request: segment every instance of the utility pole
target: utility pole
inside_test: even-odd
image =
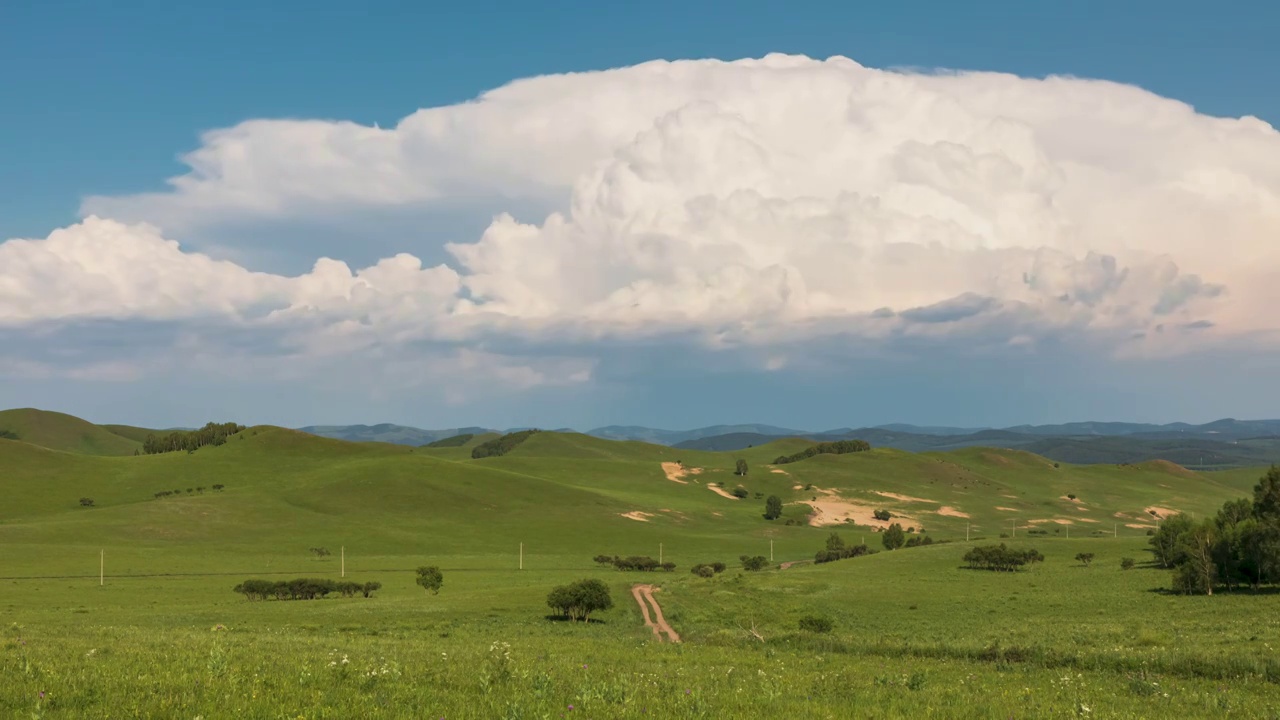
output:
[[[1016,539],[1016,519],[1014,519],[1012,523],[1012,537]]]
[[[345,578],[345,548],[343,545],[340,549],[341,567],[341,577]]]
[[[104,586],[104,577],[105,555],[105,551],[100,549],[100,586]]]
[[[663,561],[663,543],[660,543],[660,552],[659,563],[661,564]]]
[[[1066,538],[1069,539],[1069,532],[1070,526],[1069,524],[1065,526],[1066,528]]]
[[[966,521],[966,542],[969,542],[970,538],[970,523]]]
[[[773,539],[770,539],[770,562],[773,562],[774,558],[773,545]]]
[[[523,543],[521,542],[519,546],[520,550],[519,551],[519,569],[522,570],[523,568]]]

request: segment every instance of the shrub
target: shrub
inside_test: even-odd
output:
[[[1134,568],[1136,563],[1133,558],[1126,557],[1121,559],[1120,564],[1122,570],[1130,570]]]
[[[336,591],[343,597],[353,597],[358,593],[362,591],[362,585],[359,583],[348,581],[339,581],[336,586]]]
[[[885,548],[889,550],[894,550],[902,547],[905,542],[905,534],[900,524],[894,523],[887,528],[882,535],[882,542]]]
[[[726,564],[722,562],[715,562],[710,564],[714,572],[718,574],[724,572],[726,569]]]
[[[833,622],[828,618],[810,615],[800,618],[798,625],[801,630],[816,633],[829,633],[833,628]]]
[[[800,461],[821,454],[842,454],[869,451],[872,447],[864,440],[841,440],[839,441],[818,443],[800,452],[787,456],[779,456],[773,464],[785,464]]]
[[[478,459],[505,455],[533,435],[541,431],[535,429],[531,429],[507,434],[495,439],[487,441],[476,446],[472,451],[472,459]]]
[[[672,572],[676,568],[676,564],[672,562],[665,562],[660,565],[662,570],[668,572]]]
[[[694,566],[692,569],[693,574],[703,578],[709,578],[713,577],[715,573],[712,567],[708,565],[700,564]]]
[[[735,497],[740,499],[744,499],[749,496],[749,492],[745,488],[741,487],[737,487],[730,493]]]
[[[225,485],[221,484],[215,484],[211,486],[214,491],[221,491],[224,489]]]
[[[613,564],[615,557],[603,554],[599,554],[593,558],[594,562],[601,564]]]
[[[327,548],[321,547],[311,547],[308,551],[317,557],[325,557],[330,555],[331,553]]]
[[[380,582],[375,581],[371,581],[365,583],[361,588],[361,592],[365,598],[372,597],[373,593],[381,589],[382,586]]]
[[[748,571],[759,571],[765,569],[769,564],[768,558],[761,556],[750,556],[742,555],[740,558],[743,568]]]
[[[80,506],[85,507],[94,507],[94,499],[87,497],[80,497],[79,502]]]
[[[781,516],[783,508],[781,498],[775,495],[770,495],[766,501],[764,518],[768,520],[774,520]]]
[[[20,438],[19,434],[13,431],[8,430],[4,429],[0,429],[0,439],[15,440],[19,440]]]
[[[626,571],[642,571],[651,572],[662,566],[657,560],[649,556],[630,556],[625,558],[615,557],[612,562],[615,567],[619,570]]]
[[[1081,552],[1076,555],[1075,559],[1080,562],[1087,567],[1090,565],[1095,556],[1095,553],[1087,553]]]
[[[416,569],[417,574],[416,583],[433,594],[438,594],[442,586],[443,580],[442,573],[438,567],[434,566],[423,566]]]
[[[599,579],[584,579],[570,585],[556,587],[548,594],[547,605],[563,616],[575,621],[589,621],[589,617],[592,612],[610,609],[613,605],[608,587]]]
[[[882,521],[886,521],[890,520],[892,516],[890,512],[886,510],[882,509],[878,509],[873,512],[873,517],[877,520]]]

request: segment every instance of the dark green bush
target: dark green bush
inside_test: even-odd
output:
[[[472,451],[472,459],[478,459],[504,455],[541,430],[531,429],[504,435],[498,438],[477,445]]]
[[[862,440],[842,440],[838,441],[818,443],[800,452],[787,456],[779,456],[773,464],[785,464],[800,461],[821,454],[843,454],[869,451],[871,448],[870,444]]]

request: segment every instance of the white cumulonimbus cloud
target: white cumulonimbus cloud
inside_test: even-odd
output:
[[[771,56],[754,60],[654,62],[614,70],[523,79],[460,105],[420,110],[389,130],[336,122],[256,120],[207,134],[167,193],[86,200],[87,220],[42,239],[0,244],[0,324],[20,325],[60,319],[217,317],[225,322],[279,326],[297,344],[319,351],[363,342],[460,341],[476,337],[620,338],[678,332],[714,342],[771,344],[824,333],[873,340],[908,336],[1026,345],[1064,331],[1097,335],[1119,349],[1163,339],[1162,350],[1228,336],[1275,336],[1280,272],[1280,133],[1257,118],[1221,119],[1132,86],[1070,78],[1030,79],[995,73],[905,73],[866,68],[848,59]],[[292,217],[390,206],[442,206],[480,196],[537,198],[556,210],[536,223],[500,214],[479,239],[449,245],[450,263],[428,268],[406,253],[357,271],[328,258],[297,278],[266,274],[185,251],[167,238],[225,217]]]

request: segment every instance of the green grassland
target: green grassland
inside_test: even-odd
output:
[[[120,456],[131,455],[140,448],[146,431],[128,426],[116,426],[118,433],[105,426],[99,426],[66,414],[27,408],[0,411],[0,429],[17,435],[19,440],[30,444],[71,453],[91,455]],[[142,431],[142,437],[136,437]]]
[[[1206,514],[1249,491],[1261,469],[1198,474],[1169,463],[1073,467],[1017,451],[974,448],[949,453],[864,452],[769,466],[775,458],[805,448],[808,441],[785,440],[735,453],[698,452],[570,434],[538,433],[504,456],[471,460],[481,436],[458,448],[421,448],[331,440],[281,428],[255,427],[193,453],[89,455],[66,429],[47,435],[58,442],[0,441],[0,716],[271,718],[428,717],[1274,717],[1280,716],[1280,595],[1239,593],[1194,598],[1168,594],[1169,574],[1145,564],[1149,506]],[[806,501],[883,508],[943,543],[834,562],[749,573],[736,569],[738,555],[773,554],[775,563],[810,560],[831,532],[878,547],[876,528],[854,523],[812,528]],[[250,602],[230,590],[244,578],[340,577],[384,584],[374,598]],[[551,587],[588,576],[608,581],[616,605],[589,625],[552,621],[544,601]],[[1016,546],[1040,549],[1046,562],[1012,575],[962,569],[966,533],[992,541],[1017,526]],[[666,617],[684,638],[682,645],[657,644],[628,593],[633,582],[656,583]],[[594,554],[659,554],[680,566],[672,573],[623,573],[592,563]],[[438,596],[415,587],[412,569],[425,563],[442,567],[446,583]],[[731,569],[708,581],[687,572],[695,562],[725,561]],[[766,522],[758,493],[784,498],[784,517]],[[832,620],[830,634],[798,630],[806,614]],[[711,484],[747,488],[748,499],[725,498]],[[662,465],[679,461],[685,473],[673,481]],[[1090,568],[1072,560],[1079,551],[1096,553]],[[745,478],[732,474],[739,457],[750,464]],[[1121,557],[1138,558],[1138,569],[1121,571]],[[315,558],[310,547],[328,547],[333,554]]]

